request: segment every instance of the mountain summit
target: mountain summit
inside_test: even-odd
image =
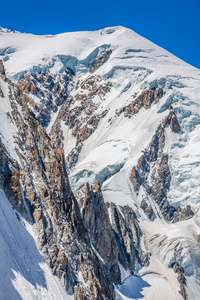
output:
[[[2,219],[1,230],[1,249],[0,280],[4,299],[11,299],[99,299],[197,299],[200,292],[200,216],[199,211],[200,189],[199,185],[200,163],[199,149],[200,145],[200,71],[130,30],[120,26],[89,32],[80,32],[41,36],[0,29],[0,189],[0,203]]]

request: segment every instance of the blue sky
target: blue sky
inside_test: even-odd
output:
[[[4,0],[1,4],[1,9],[0,26],[25,32],[29,32],[37,34],[54,34],[71,31],[88,30],[95,30],[110,26],[122,25],[131,29],[174,54],[180,58],[198,68],[200,68],[200,0],[138,0],[126,0],[122,1],[118,0],[102,0],[96,1],[86,0],[80,1],[76,0],[68,1],[59,0],[55,1],[50,0],[30,1],[24,0],[18,1],[10,0],[8,1]]]

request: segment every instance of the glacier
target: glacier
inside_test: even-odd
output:
[[[118,26],[95,31],[67,33],[51,36],[39,36],[6,30],[0,30],[0,57],[4,64],[7,78],[16,84],[30,74],[36,82],[37,93],[33,94],[25,90],[25,94],[33,101],[34,105],[28,104],[35,115],[43,109],[48,111],[50,116],[45,130],[57,147],[63,148],[70,182],[72,190],[79,202],[83,201],[86,181],[94,188],[96,181],[100,180],[105,204],[114,203],[119,207],[130,206],[136,214],[142,231],[141,242],[141,249],[150,253],[149,266],[136,266],[135,274],[119,269],[127,274],[121,284],[115,286],[116,299],[183,299],[179,292],[179,283],[172,267],[173,263],[178,262],[184,269],[187,284],[186,291],[188,299],[198,299],[200,294],[200,264],[200,246],[199,242],[200,230],[200,187],[199,183],[200,165],[200,70],[193,67],[129,29]],[[16,229],[5,247],[11,254],[5,257],[2,249],[1,260],[7,262],[1,266],[1,284],[3,292],[10,287],[9,299],[27,299],[27,297],[46,299],[69,299],[74,298],[65,293],[58,280],[54,278],[38,251],[34,241],[32,227],[21,217],[17,218],[2,190],[1,193],[1,213],[7,214],[1,229],[4,246],[7,237],[3,234],[8,225]],[[181,132],[173,132],[168,125],[164,129],[165,139],[162,152],[168,157],[168,165],[171,178],[166,193],[168,204],[178,210],[190,206],[194,214],[191,218],[172,223],[166,220],[158,204],[147,190],[154,184],[153,177],[158,170],[154,162],[149,163],[149,169],[144,176],[146,181],[141,183],[138,190],[134,189],[131,177],[133,166],[138,173],[140,159],[150,147],[153,136],[171,109],[175,113]],[[12,118],[12,110],[9,100],[9,90],[7,84],[0,77],[0,86],[4,96],[0,98],[0,132],[2,140],[11,157],[21,164],[16,148],[18,132]],[[73,75],[70,83],[69,94],[61,104],[56,104],[52,95],[54,108],[46,106],[44,99],[47,94],[47,87],[36,80],[38,74],[51,74],[63,88],[63,75],[66,69],[71,69]],[[133,101],[137,101],[145,91],[154,91],[158,86],[164,91],[159,101],[154,101],[148,108],[142,107],[136,113],[125,116],[125,110],[133,106]],[[140,206],[144,198],[153,209],[153,217],[149,219]],[[31,250],[34,258],[34,278],[29,278],[29,255]],[[27,259],[20,257],[25,239],[27,244]],[[16,262],[12,257],[13,245],[18,242]],[[3,283],[3,275],[8,264],[10,272]],[[74,121],[69,118],[75,112],[79,112]],[[101,57],[109,52],[107,60]],[[95,62],[100,64],[94,69]],[[56,296],[58,291],[60,296]],[[73,164],[68,163],[72,160]]]

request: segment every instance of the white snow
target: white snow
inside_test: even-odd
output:
[[[58,279],[52,275],[50,270],[38,250],[33,230],[30,224],[21,217],[19,222],[15,211],[6,197],[4,192],[0,189],[0,270],[0,286],[1,294],[0,298],[8,300],[29,299],[57,300],[72,299],[74,298],[66,294]]]
[[[123,280],[122,285],[116,286],[116,300],[130,300],[134,299],[155,300],[181,300],[183,299],[179,292],[180,290],[180,285],[177,279],[177,275],[172,268],[167,268],[159,259],[155,257],[151,257],[150,264],[147,268],[143,268],[140,273],[134,276],[133,275],[129,275]],[[188,299],[197,300],[199,299],[199,293],[200,289],[197,283],[193,277],[187,277],[187,281],[189,282],[189,286],[196,288],[195,292],[192,288],[186,290],[188,294]]]
[[[108,111],[107,115],[100,121],[96,130],[83,144],[77,163],[69,175],[74,191],[87,182],[91,184],[100,177],[105,179],[102,188],[105,201],[114,202],[118,205],[128,205],[139,211],[138,205],[140,201],[141,192],[138,197],[134,194],[129,181],[130,171],[149,143],[156,129],[162,120],[168,113],[168,105],[172,105],[181,126],[181,133],[174,135],[168,127],[165,131],[166,138],[164,151],[169,155],[169,165],[172,178],[168,198],[171,204],[184,206],[190,204],[195,213],[194,219],[174,224],[167,224],[158,218],[153,222],[147,221],[145,216],[141,213],[140,224],[144,233],[142,244],[148,246],[152,254],[151,263],[147,270],[142,269],[141,277],[127,275],[121,287],[116,287],[117,293],[117,299],[150,299],[154,300],[167,299],[180,299],[179,288],[175,273],[169,267],[176,257],[181,260],[186,271],[187,281],[187,291],[189,298],[197,300],[200,293],[199,286],[195,280],[199,280],[199,245],[196,238],[199,233],[200,216],[199,212],[200,194],[199,176],[200,168],[200,70],[191,66],[132,31],[120,26],[89,32],[66,33],[54,36],[37,36],[30,34],[14,33],[7,30],[0,30],[0,50],[8,76],[16,80],[29,70],[36,72],[46,69],[53,73],[62,71],[68,66],[77,74],[77,80],[84,81],[88,76],[87,71],[98,56],[106,49],[112,49],[112,53],[108,61],[93,73],[110,81],[112,85],[111,91],[102,100],[96,96],[92,101],[99,106],[94,114],[99,114],[104,111]],[[147,110],[143,108],[135,115],[131,119],[116,115],[115,110],[119,110],[133,101],[133,96],[145,89],[158,86],[164,88],[165,94],[158,104],[152,104],[151,109]],[[16,129],[5,113],[11,111],[8,100],[0,97],[0,129],[3,140],[11,155],[15,157],[14,145],[12,137],[16,134]],[[28,286],[27,295],[38,294],[40,299],[45,291],[49,291],[48,281],[54,279],[46,279],[47,286],[38,285],[36,278],[31,282],[26,272],[19,276],[17,267],[9,273],[16,287],[16,290],[6,276],[7,284],[11,285],[10,293],[16,293],[17,285],[22,279],[22,293],[26,293],[24,286]],[[72,136],[70,128],[62,122],[61,126],[63,133],[65,154],[67,155],[75,145],[76,139]],[[42,274],[44,264],[38,257],[35,264]],[[54,114],[48,128],[49,133],[58,113]],[[0,80],[0,85],[3,91],[7,95],[6,85]],[[49,271],[44,271],[44,277],[50,278]],[[16,218],[16,223],[26,230]],[[165,245],[159,245],[163,240]]]
[[[14,140],[16,135],[17,135],[17,129],[12,118],[11,107],[10,102],[8,96],[8,87],[6,83],[0,78],[0,87],[3,91],[4,97],[0,97],[0,139],[1,137],[3,143],[11,156],[17,160],[19,160],[17,154],[16,156]]]
[[[70,67],[76,71],[80,65],[78,61],[87,60],[87,57],[93,52],[95,56],[95,49],[104,45],[112,45],[115,54],[111,55],[111,67],[121,66],[130,68],[137,66],[156,68],[164,73],[170,69],[170,73],[175,73],[180,70],[185,72],[187,77],[188,71],[191,67],[176,57],[145,39],[129,29],[119,26],[113,28],[113,34],[102,34],[102,30],[87,32],[83,32],[65,33],[53,36],[38,36],[30,34],[26,34],[9,32],[0,32],[1,53],[5,49],[12,47],[13,50],[6,54],[5,64],[8,74],[17,78],[25,71],[30,69],[49,68],[55,68],[55,62],[61,61],[61,64]],[[59,64],[55,69],[59,71]]]
[[[0,40],[2,57],[8,76],[17,79],[29,70],[36,72],[47,69],[53,72],[61,72],[67,67],[71,67],[77,74],[81,81],[89,77],[85,73],[97,56],[110,47],[113,51],[109,60],[95,72],[95,76],[99,75],[110,81],[113,86],[110,93],[106,95],[103,101],[97,97],[93,99],[94,103],[98,102],[99,107],[96,113],[108,110],[106,117],[101,121],[93,134],[85,141],[74,170],[70,175],[71,179],[86,169],[85,178],[92,183],[94,178],[92,173],[88,179],[88,172],[99,173],[109,165],[125,164],[121,171],[126,173],[121,176],[122,181],[127,181],[130,170],[140,156],[142,151],[148,144],[156,128],[164,116],[168,113],[167,108],[171,103],[177,114],[182,130],[181,134],[173,135],[167,130],[167,136],[165,150],[169,155],[169,162],[172,178],[170,190],[168,195],[170,202],[184,206],[189,203],[197,211],[200,194],[198,179],[200,172],[199,140],[200,120],[200,71],[184,62],[168,52],[130,30],[120,26],[90,32],[82,32],[66,33],[53,36],[38,36],[30,34],[14,33],[2,29],[0,33]],[[164,88],[166,93],[161,102],[152,106],[151,110],[142,109],[138,114],[130,119],[115,115],[115,110],[123,107],[133,101],[133,95],[138,94],[145,88],[158,85]],[[62,130],[64,134],[64,147],[66,156],[75,145],[75,139],[71,134],[70,129],[62,123]],[[84,178],[72,188],[79,188],[84,183]],[[48,130],[49,131],[57,115],[53,115]],[[14,146],[8,148],[13,153]],[[117,140],[117,147],[112,147]],[[3,137],[7,136],[3,131]],[[114,175],[111,181],[115,181]]]
[[[64,150],[66,155],[68,155],[73,148],[75,147],[76,143],[76,138],[73,136],[71,131],[69,127],[64,125],[64,123],[65,122],[61,121],[61,129],[63,133],[64,141],[63,140],[64,146]]]

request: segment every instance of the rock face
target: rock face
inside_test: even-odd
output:
[[[0,71],[1,77],[5,82],[5,78],[6,74],[5,76],[5,70],[4,65],[1,59],[0,62]]]
[[[28,100],[33,111],[37,114],[37,118],[41,124],[45,127],[47,126],[49,122],[51,117],[51,113],[56,112],[59,106],[63,104],[67,97],[68,97],[69,93],[73,86],[72,82],[74,74],[72,70],[68,68],[64,73],[60,74],[52,74],[46,71],[44,71],[38,74],[27,73],[17,84],[19,90],[25,94],[29,95]]]
[[[54,126],[52,128],[51,133],[53,141],[55,141],[55,145],[59,144],[56,139],[59,138],[60,128],[60,122],[62,121],[69,126],[72,131],[72,135],[76,137],[77,141],[76,144],[78,144],[81,136],[82,141],[86,139],[95,129],[98,123],[98,119],[100,119],[102,115],[96,116],[92,114],[97,110],[98,106],[93,102],[93,98],[98,96],[101,102],[104,98],[105,94],[110,92],[111,84],[106,82],[100,76],[96,77],[92,75],[84,81],[79,83],[76,89],[75,96],[69,96],[60,110]],[[75,102],[80,100],[80,104],[78,107],[74,107]],[[86,137],[83,136],[86,131],[86,127],[90,134],[86,134]],[[89,93],[85,94],[86,90],[89,90]],[[103,112],[103,117],[105,113],[107,112]]]
[[[96,60],[95,61],[92,66],[90,70],[88,70],[92,73],[94,72],[106,62],[109,58],[112,53],[112,50],[107,50],[105,53]]]
[[[4,97],[4,95],[2,89],[0,87],[0,97]]]
[[[199,157],[198,153],[199,139],[198,129],[200,119],[196,94],[200,90],[199,75],[175,58],[130,31],[120,27],[93,32],[40,37],[40,41],[44,39],[52,48],[50,52],[46,44],[37,54],[41,59],[37,66],[30,57],[30,71],[27,70],[27,63],[22,62],[23,67],[13,64],[18,71],[11,69],[15,54],[22,51],[17,47],[0,49],[0,53],[7,66],[7,72],[0,60],[0,186],[5,192],[12,205],[29,221],[35,232],[39,249],[54,275],[58,277],[67,292],[74,295],[74,299],[120,299],[127,295],[118,294],[130,287],[131,298],[139,298],[138,294],[131,285],[135,286],[138,281],[145,298],[161,298],[165,288],[169,299],[193,298],[192,289],[197,289],[200,276],[200,245],[198,203],[198,183]],[[51,42],[59,39],[62,43],[58,53]],[[26,43],[22,38],[24,34],[17,34],[17,43],[22,39],[21,46],[26,48]],[[16,85],[8,78],[21,78]],[[154,286],[157,278],[162,284]],[[0,39],[7,32],[1,32]],[[35,60],[35,53],[30,51]],[[168,59],[172,67],[168,67]]]
[[[135,213],[129,206],[119,207],[113,203],[107,204],[104,203],[103,196],[101,190],[100,182],[98,180],[94,192],[87,182],[86,186],[84,199],[81,204],[81,213],[84,224],[88,231],[93,245],[101,257],[108,267],[112,279],[115,284],[121,283],[121,279],[118,260],[125,270],[129,270],[133,274],[136,268],[136,261],[143,266],[148,264],[148,254],[143,252],[140,247],[141,231]]]
[[[99,259],[91,247],[88,233],[82,221],[77,202],[72,193],[70,188],[65,166],[65,160],[63,151],[54,148],[50,139],[43,128],[27,105],[28,101],[27,96],[22,93],[14,84],[10,87],[10,102],[12,109],[12,116],[18,131],[17,151],[20,162],[20,166],[9,158],[4,146],[1,143],[1,185],[7,192],[9,198],[15,208],[26,215],[26,208],[30,219],[33,223],[38,237],[38,246],[46,261],[52,270],[53,274],[58,276],[66,290],[72,288],[74,291],[74,299],[103,299],[103,295],[108,299],[114,299],[114,289],[111,280],[107,275],[106,268]],[[81,272],[84,282],[79,281],[79,272]],[[18,108],[20,105],[20,113]]]
[[[185,290],[186,280],[185,276],[182,274],[184,274],[184,270],[182,266],[181,268],[179,265],[179,263],[175,262],[177,263],[172,264],[173,271],[176,273],[177,273],[177,279],[180,284],[180,289],[179,293],[181,294],[184,299],[187,299],[187,295]]]
[[[55,122],[51,129],[50,134],[56,148],[64,148],[64,138],[61,126],[62,121],[66,125],[68,125],[73,137],[75,137],[76,141],[75,146],[68,155],[67,159],[68,167],[69,169],[73,167],[78,159],[78,155],[82,146],[80,144],[84,141],[94,132],[98,125],[100,120],[109,112],[105,110],[100,113],[96,113],[98,106],[94,99],[98,97],[99,104],[102,102],[106,94],[110,92],[111,88],[111,84],[99,76],[96,77],[92,75],[85,80],[77,84],[76,89],[74,95],[70,95],[62,106],[59,112]],[[79,105],[74,107],[74,105],[78,100]]]
[[[136,261],[142,266],[148,266],[148,253],[143,252],[140,245],[141,235],[142,234],[138,223],[136,215],[133,210],[133,209],[128,206],[121,207],[117,207],[114,203],[111,203],[109,208],[111,216],[111,222],[116,240],[118,247],[119,257],[119,261],[125,269],[130,269],[131,273],[134,273],[136,266]]]
[[[122,113],[124,113],[124,116],[130,118],[135,114],[137,114],[142,107],[146,108],[144,109],[149,109],[153,103],[157,104],[164,94],[164,93],[163,89],[158,86],[155,88],[153,88],[145,90],[138,96],[136,97],[134,94],[133,98],[137,97],[136,98],[132,103],[127,106],[124,107],[117,112],[118,115]]]
[[[104,261],[106,265],[107,265],[112,277],[115,284],[121,283],[120,271],[118,265],[118,252],[117,247],[110,222],[109,218],[108,211],[104,202],[102,193],[101,191],[100,182],[97,182],[96,187],[94,193],[89,184],[86,184],[84,203],[81,209],[82,218],[85,226],[87,229],[92,242],[95,248]]]
[[[19,167],[18,162],[11,158],[2,142],[1,137],[0,140],[0,188],[4,190],[6,194],[10,201],[17,210],[21,212],[21,213],[25,218],[29,219],[23,200],[23,198],[21,188]]]
[[[152,217],[154,213],[153,214],[153,210],[150,204],[148,204],[146,200],[144,199],[146,198],[143,198],[140,205],[141,209],[142,209],[149,219],[151,219],[151,217]]]
[[[159,213],[155,207],[154,212],[158,214],[160,213],[168,222],[176,222],[179,220],[187,219],[193,217],[194,213],[192,211],[190,207],[184,208],[180,208],[176,209],[170,205],[167,199],[167,193],[170,187],[171,176],[170,171],[168,164],[168,155],[164,153],[165,139],[165,128],[170,127],[172,132],[179,133],[181,129],[176,116],[173,110],[170,110],[168,116],[163,119],[162,123],[158,127],[155,134],[152,139],[148,147],[144,152],[142,156],[137,160],[137,166],[133,166],[130,176],[131,181],[136,192],[136,193],[140,190],[140,185],[144,187],[146,194],[143,196],[147,199],[150,198],[158,205]],[[141,207],[150,219],[153,213],[152,207],[150,203],[149,204],[144,200],[142,200]]]

